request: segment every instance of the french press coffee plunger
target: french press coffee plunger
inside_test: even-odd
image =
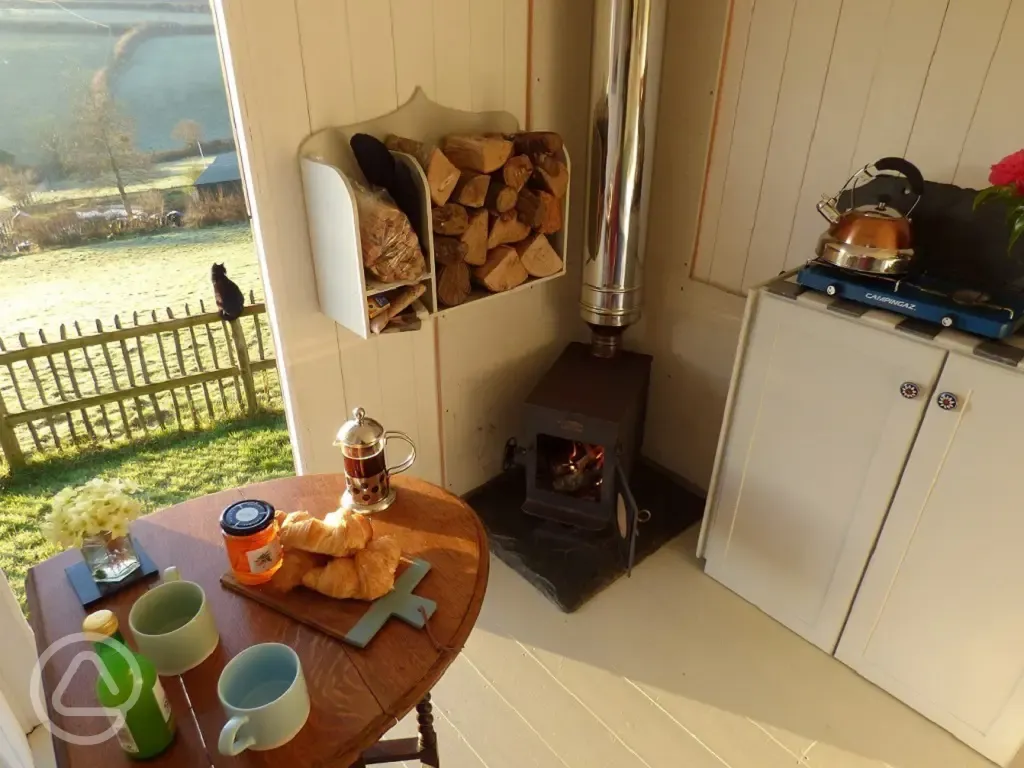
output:
[[[356,408],[353,412],[353,418],[343,424],[338,433],[334,444],[342,449],[346,478],[346,490],[341,499],[342,506],[364,514],[379,512],[388,508],[396,499],[396,491],[390,485],[390,475],[405,471],[414,463],[416,456],[416,447],[408,436],[398,431],[386,431],[379,422],[366,416],[364,409]],[[397,438],[409,444],[411,451],[404,461],[392,467],[386,467],[385,446],[389,438]]]

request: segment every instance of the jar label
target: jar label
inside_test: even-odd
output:
[[[156,678],[152,692],[157,705],[164,720],[169,725],[171,721],[172,715],[170,704],[167,696],[161,684],[159,679]]]
[[[131,732],[128,727],[123,713],[117,709],[109,708],[105,708],[108,718],[115,729],[115,733],[117,740],[123,751],[132,754],[138,754],[140,750]]]
[[[279,539],[275,537],[271,542],[264,546],[246,553],[249,565],[249,569],[252,574],[260,574],[265,572],[272,568],[280,560],[281,554],[281,548]]]

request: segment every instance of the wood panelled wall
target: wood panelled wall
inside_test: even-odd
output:
[[[669,4],[647,257],[645,320],[628,334],[630,343],[655,355],[645,445],[647,455],[705,489],[709,481],[743,312],[743,290],[807,259],[824,224],[813,207],[823,192],[833,192],[857,166],[889,154],[903,155],[919,165],[927,178],[970,186],[985,186],[989,164],[1024,145],[1024,107],[1019,80],[1024,69],[1024,0],[673,0]]]
[[[304,473],[340,470],[340,456],[331,445],[334,433],[352,407],[361,406],[388,428],[407,432],[420,449],[414,473],[463,493],[499,472],[503,442],[515,431],[520,399],[569,338],[579,331],[573,298],[578,291],[581,202],[571,212],[570,275],[512,297],[480,302],[413,332],[360,340],[319,313],[297,157],[298,144],[312,131],[367,119],[398,107],[419,85],[432,99],[452,107],[477,110],[504,109],[525,122],[563,132],[572,155],[585,158],[591,10],[585,0],[215,0],[215,10],[254,219],[269,306],[273,315],[298,469]]]
[[[706,180],[693,278],[738,293],[812,257],[815,240],[825,224],[813,207],[823,193],[833,193],[857,167],[886,155],[904,156],[919,166],[927,179],[970,187],[986,186],[989,165],[1024,145],[1024,101],[1021,97],[1021,74],[1024,70],[1024,0],[735,0],[732,6],[710,163]]]

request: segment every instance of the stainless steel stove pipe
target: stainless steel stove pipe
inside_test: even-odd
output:
[[[619,340],[617,331],[637,321],[641,314],[644,252],[666,8],[666,0],[596,0],[591,79],[591,135],[585,256],[580,304],[582,318],[589,324],[606,328],[601,338]]]

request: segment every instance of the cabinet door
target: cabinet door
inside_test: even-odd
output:
[[[748,341],[719,472],[706,555],[705,572],[831,655],[946,353],[901,335],[879,331],[837,316],[766,295],[759,299]],[[915,383],[920,393],[911,399],[900,395],[903,382]]]
[[[1024,513],[1021,498],[1024,462],[1018,449],[1024,429],[1024,374],[953,354],[944,368],[937,391],[951,393],[958,399],[954,410],[942,410],[933,395],[917,440],[837,650],[840,660],[993,760],[1004,764],[1013,756],[1024,737]]]

